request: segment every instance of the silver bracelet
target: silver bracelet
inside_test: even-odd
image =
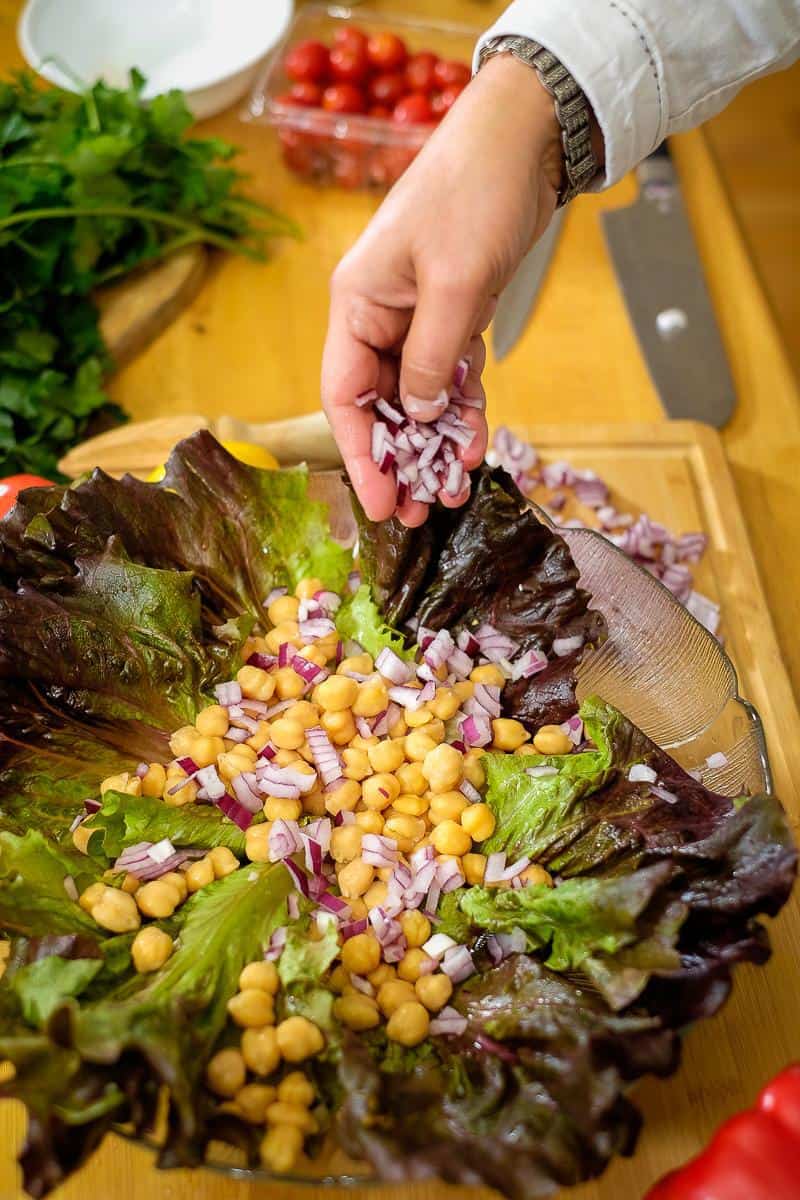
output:
[[[479,70],[489,58],[498,54],[509,53],[535,70],[543,86],[553,97],[556,116],[561,128],[565,167],[566,182],[559,192],[558,203],[562,206],[587,189],[598,173],[598,167],[591,142],[591,111],[586,96],[566,67],[548,50],[534,40],[521,36],[500,36],[489,41],[480,51]]]

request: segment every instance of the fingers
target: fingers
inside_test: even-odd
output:
[[[465,289],[461,291],[422,280],[409,332],[403,348],[400,377],[400,398],[408,415],[422,421],[435,421],[446,409],[456,366],[471,338],[484,305],[483,298],[475,291]]]

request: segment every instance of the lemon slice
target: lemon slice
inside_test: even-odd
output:
[[[276,458],[262,446],[256,444],[240,441],[222,441],[222,445],[231,455],[247,465],[269,470],[279,469],[279,464]],[[147,477],[148,482],[159,482],[165,477],[165,465],[163,464],[153,470]]]

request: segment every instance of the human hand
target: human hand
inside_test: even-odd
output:
[[[355,397],[372,389],[389,401],[398,393],[406,414],[420,421],[435,421],[444,411],[458,361],[465,356],[471,360],[463,394],[480,401],[480,408],[465,408],[461,415],[477,433],[470,446],[459,451],[467,471],[482,462],[488,438],[481,378],[486,356],[482,334],[492,318],[497,297],[532,244],[544,231],[555,210],[562,169],[561,140],[552,99],[531,69],[509,56],[497,56],[487,62],[388,196],[358,242],[342,260],[332,278],[329,326],[322,367],[322,400],[356,492],[370,519],[383,520],[396,513],[406,525],[420,525],[427,517],[428,505],[408,499],[397,509],[397,490],[392,474],[381,474],[371,455],[372,410],[356,406]],[[440,492],[442,502],[454,507],[466,500],[467,490],[456,498]]]

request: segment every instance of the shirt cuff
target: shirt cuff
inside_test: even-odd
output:
[[[577,81],[591,105],[603,135],[605,146],[605,174],[593,183],[592,191],[615,183],[657,147],[666,135],[668,110],[662,66],[652,34],[640,15],[618,0],[515,0],[491,29],[482,36],[475,50],[474,67],[477,71],[480,51],[492,37],[520,35],[538,42],[556,56]]]

